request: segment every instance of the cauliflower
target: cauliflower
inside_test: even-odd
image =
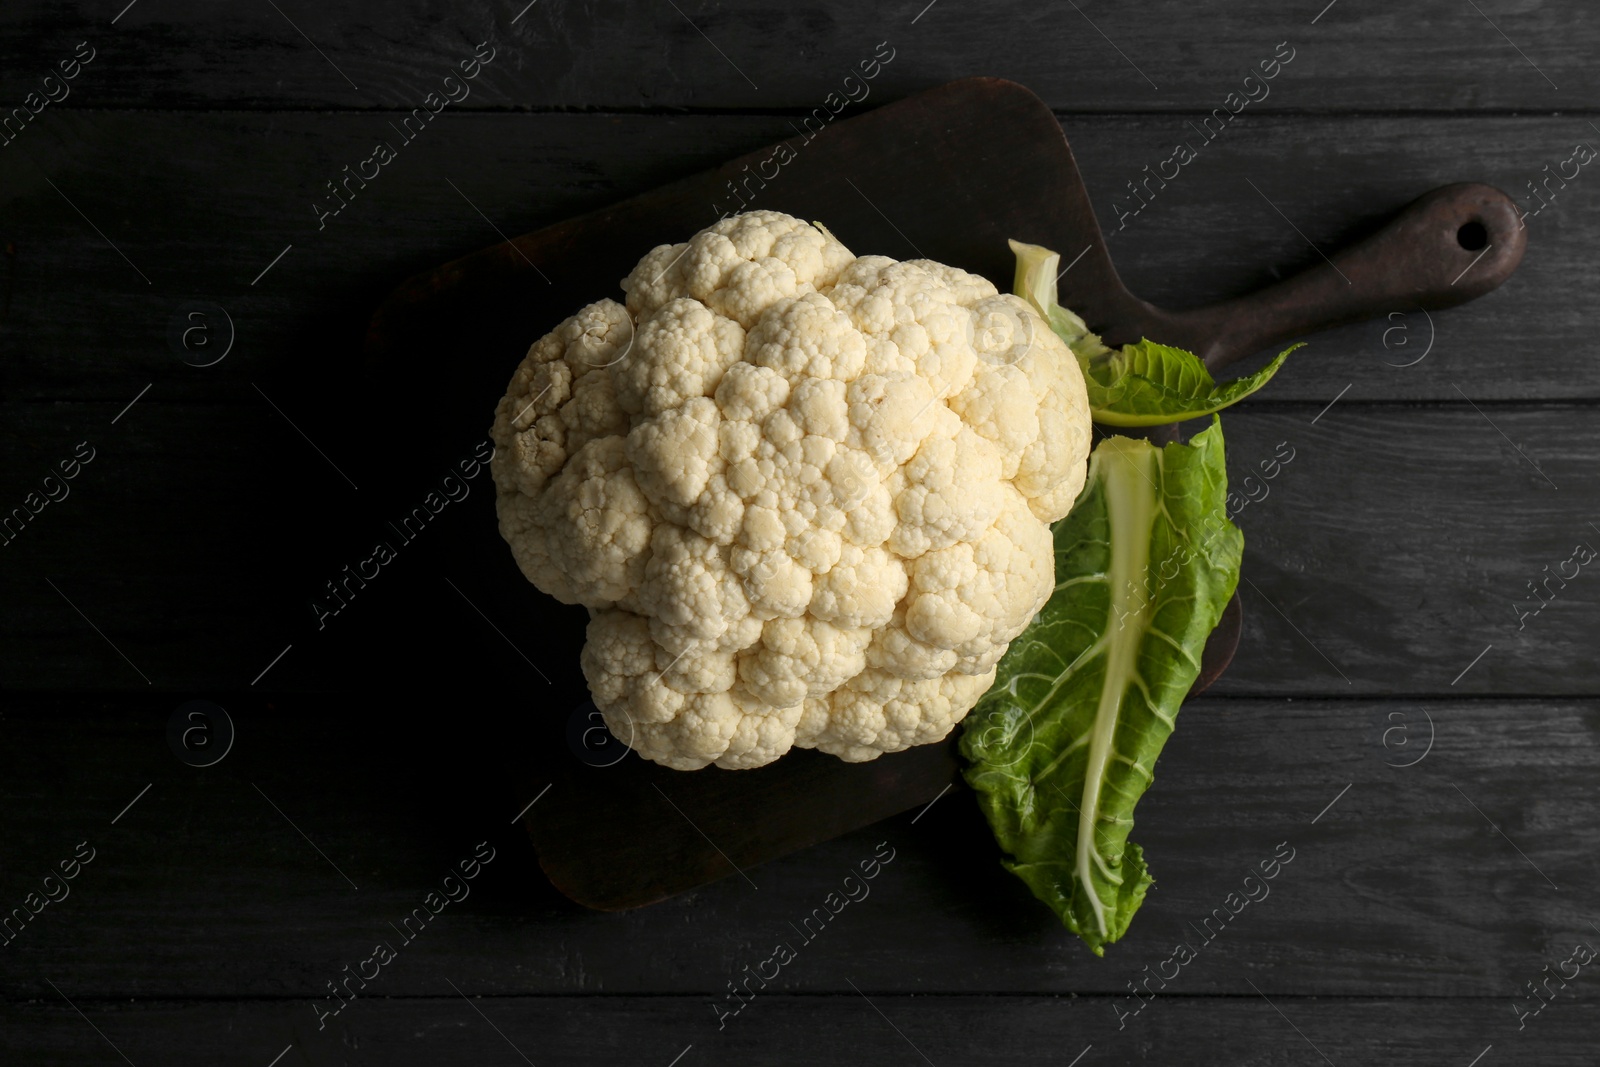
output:
[[[826,230],[778,212],[757,211],[723,219],[682,244],[657,246],[622,282],[626,304],[605,298],[584,308],[532,345],[498,404],[492,430],[499,527],[524,575],[541,590],[591,612],[581,667],[610,731],[644,757],[677,769],[758,767],[799,745],[855,762],[945,738],[993,682],[996,662],[1054,591],[1051,524],[1068,512],[1083,484],[1091,439],[1089,406],[1077,359],[1035,311],[980,277],[931,261],[854,255]]]

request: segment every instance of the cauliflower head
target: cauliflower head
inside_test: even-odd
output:
[[[590,609],[582,669],[610,731],[642,756],[677,769],[758,767],[799,745],[858,762],[945,738],[993,682],[997,660],[1053,592],[1052,523],[1067,513],[1084,483],[1092,429],[1085,387],[1075,356],[1034,311],[983,278],[937,262],[854,255],[826,230],[778,212],[758,211],[725,218],[683,243],[656,247],[622,280],[625,304],[606,298],[584,308],[532,345],[498,404],[492,430],[499,527],[527,579],[559,600]]]

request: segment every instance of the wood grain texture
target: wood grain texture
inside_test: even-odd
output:
[[[10,997],[36,997],[47,977],[75,996],[156,998],[313,997],[387,938],[402,956],[369,991],[373,997],[438,996],[440,974],[481,995],[694,993],[715,1000],[787,938],[801,957],[772,984],[774,993],[849,993],[851,980],[868,992],[1121,995],[1185,939],[1199,955],[1166,990],[1175,997],[1268,995],[1510,997],[1577,938],[1591,938],[1600,868],[1588,838],[1597,815],[1600,705],[1586,701],[1457,699],[1453,701],[1201,699],[1186,706],[1135,829],[1158,882],[1128,936],[1097,960],[1005,871],[970,794],[954,790],[920,817],[910,813],[640,911],[589,913],[554,893],[513,819],[527,802],[504,788],[528,759],[529,711],[517,701],[416,694],[316,699],[217,694],[239,729],[232,753],[211,769],[185,767],[168,750],[163,730],[177,699],[15,700],[0,729],[0,800],[9,817],[0,860],[0,902],[18,906],[40,878],[85,839],[98,851],[63,902],[49,906],[0,952],[0,985]],[[483,840],[498,852],[470,889],[403,945],[395,928]],[[1202,925],[1284,841],[1293,857],[1268,884],[1271,892],[1203,940]],[[834,919],[797,929],[883,847],[894,856]],[[398,713],[421,702],[438,725]],[[1592,1001],[1595,989],[1579,980],[1570,995]]]
[[[1310,266],[1428,188],[1458,180],[1489,181],[1521,200],[1596,132],[1595,10],[1575,0],[1330,4],[934,5],[491,3],[225,7],[186,0],[0,6],[0,116],[85,40],[97,56],[0,154],[0,510],[17,505],[80,440],[98,456],[0,555],[0,910],[14,906],[81,840],[100,850],[72,887],[0,952],[0,1061],[34,1064],[120,1062],[308,1063],[636,1063],[997,1062],[1108,1063],[1592,1064],[1597,1001],[1588,971],[1519,1034],[1513,999],[1596,923],[1597,599],[1586,570],[1518,630],[1528,586],[1593,535],[1599,378],[1590,341],[1599,185],[1588,166],[1529,221],[1527,259],[1505,288],[1432,321],[1414,311],[1325,335],[1227,423],[1232,480],[1267,494],[1238,513],[1248,546],[1244,645],[1221,688],[1187,707],[1135,829],[1159,882],[1126,940],[1095,961],[1002,869],[970,796],[954,790],[914,824],[914,812],[749,871],[642,912],[583,912],[550,889],[518,827],[530,723],[578,709],[576,617],[542,613],[496,538],[486,481],[442,515],[320,632],[308,602],[473,447],[488,419],[454,422],[380,405],[358,355],[370,310],[403,277],[493,242],[608,204],[785,138],[884,40],[895,49],[862,107],[977,73],[1013,78],[1044,96],[1068,134],[1122,276],[1136,294],[1172,308],[1215,302]],[[483,840],[497,858],[361,998],[320,1034],[311,1002]],[[715,1004],[883,841],[897,857],[751,1007],[718,1031]],[[1297,857],[1125,1030],[1116,1029],[1128,990],[1284,840]],[[199,695],[222,701],[240,726],[235,751],[209,770],[179,764],[163,735],[175,704]],[[168,326],[185,301],[221,304],[238,334],[227,360],[196,369],[168,345]],[[497,58],[412,144],[390,131],[475,43],[493,37]],[[311,202],[385,138],[399,157],[320,231]],[[1284,40],[1296,57],[1214,140],[1194,130]],[[1183,140],[1200,152],[1140,207],[1132,192]],[[1269,482],[1259,467],[1282,441],[1297,451]],[[510,369],[474,368],[493,394]]]
[[[92,399],[121,404],[153,380],[152,400],[212,401],[254,381],[312,400],[335,425],[364,385],[355,356],[372,309],[402,278],[488,244],[596,208],[794,134],[782,116],[442,115],[321,231],[312,201],[383,138],[399,142],[385,114],[252,115],[46,112],[32,144],[0,151],[0,239],[14,249],[0,262],[7,311],[0,325],[0,387],[8,399]],[[1328,251],[1360,236],[1428,188],[1462,179],[1485,180],[1538,205],[1524,185],[1594,132],[1576,118],[1276,118],[1245,115],[1135,215],[1116,221],[1135,202],[1124,187],[1191,133],[1175,116],[1063,118],[1117,268],[1134,293],[1172,309],[1208,303],[1257,288],[1321,261],[1295,228]],[[1326,401],[1354,381],[1349,399],[1449,401],[1497,399],[1593,399],[1600,396],[1600,371],[1584,351],[1590,251],[1600,239],[1600,182],[1584,171],[1531,219],[1526,259],[1507,285],[1468,306],[1429,316],[1398,306],[1393,317],[1321,335],[1255,403],[1293,399]],[[212,300],[231,315],[238,338],[228,359],[204,370],[185,365],[168,345],[168,327],[181,304]],[[873,198],[916,243],[924,236],[897,214],[892,190]],[[911,257],[916,249],[898,241],[857,251]],[[781,174],[756,206],[784,207]],[[686,219],[685,230],[714,221],[719,208],[707,202],[704,219]],[[73,204],[116,244],[101,239]]]
[[[667,1065],[680,1054],[682,1064],[809,1065],[824,1062],[961,1065],[1067,1061],[1088,1050],[1081,1063],[1250,1067],[1321,1063],[1379,1062],[1404,1067],[1468,1062],[1492,1046],[1485,1060],[1557,1067],[1588,1067],[1593,1061],[1593,1028],[1600,1023],[1600,1004],[1557,1001],[1519,1034],[1503,1000],[1404,999],[1174,998],[1151,1004],[1148,1021],[1116,1032],[1111,1007],[1103,997],[935,997],[898,995],[863,985],[861,995],[759,998],[720,1032],[705,1000],[692,997],[574,997],[462,999],[441,976],[438,998],[357,1001],[347,1009],[345,1021],[318,1032],[310,1009],[300,1004],[249,1002],[117,1005],[78,1001],[87,1016],[136,1064],[188,1057],[201,1062],[261,1062],[288,1050],[281,1064],[328,1067],[365,1061],[406,1066],[448,1063],[538,1063]],[[24,1062],[45,1066],[117,1061],[114,1050],[43,984],[38,1003],[0,1008],[6,1043]]]
[[[540,703],[570,709],[585,698],[576,664],[584,613],[555,604],[523,580],[497,532],[487,474],[406,543],[392,529],[481,441],[471,425],[415,424],[398,468],[361,424],[318,420],[312,401],[288,384],[261,384],[315,444],[315,448],[247,385],[229,384],[233,405],[160,404],[154,390],[111,426],[122,404],[19,404],[0,409],[15,432],[0,489],[9,510],[84,439],[100,450],[61,502],[47,505],[1,553],[0,675],[13,688],[126,689],[145,686],[138,673],[63,600],[68,597],[163,692],[245,688],[287,644],[295,646],[260,684],[278,692],[390,690],[396,680],[435,689],[472,677],[487,691],[532,691]],[[1246,535],[1245,627],[1239,652],[1216,692],[1289,695],[1600,694],[1591,638],[1600,619],[1600,585],[1587,567],[1565,585],[1543,585],[1581,541],[1599,547],[1600,454],[1592,405],[1465,404],[1430,406],[1360,404],[1347,396],[1334,405],[1248,403],[1224,417],[1238,523]],[[383,539],[399,556],[321,625],[311,603]],[[1291,449],[1294,458],[1268,480],[1260,468]],[[352,490],[317,447],[362,488]],[[1496,646],[1455,681],[1489,644]]]
[[[868,85],[869,104],[977,73],[1029,83],[1056,108],[1209,112],[1285,42],[1292,61],[1271,81],[1258,109],[1537,109],[1597,106],[1600,91],[1590,74],[1597,13],[1579,0],[1478,5],[1429,0],[1394,7],[1316,3],[1287,6],[1260,0],[1206,7],[1165,0],[1124,8],[1098,1],[1060,8],[1009,0],[979,6],[921,0],[885,5],[699,2],[645,5],[471,0],[442,11],[416,0],[366,10],[291,3],[223,8],[197,0],[142,1],[111,24],[122,4],[9,3],[0,22],[0,93],[16,103],[80,41],[88,38],[101,53],[74,82],[64,107],[353,108],[412,107],[484,39],[494,39],[500,53],[472,85],[466,108],[710,108],[808,111],[825,105],[829,93],[862,92],[843,81],[886,40],[894,57]]]

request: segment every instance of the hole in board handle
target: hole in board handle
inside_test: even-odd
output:
[[[1485,247],[1488,242],[1488,236],[1486,228],[1480,221],[1474,220],[1464,224],[1457,230],[1456,238],[1460,247],[1469,251],[1478,251]]]

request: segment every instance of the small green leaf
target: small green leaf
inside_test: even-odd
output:
[[[1256,373],[1218,385],[1199,358],[1188,351],[1145,340],[1113,352],[1088,327],[1082,318],[1057,303],[1058,254],[1044,247],[1011,240],[1009,244],[1017,259],[1013,291],[1033,307],[1077,356],[1086,381],[1093,420],[1108,425],[1135,427],[1173,423],[1218,412],[1261,388],[1282,366],[1288,354],[1302,345],[1293,345]]]
[[[1220,384],[1216,383],[1200,359],[1190,352],[1144,339],[1106,356],[1081,361],[1094,420],[1110,425],[1134,427],[1166,424],[1216,413],[1260,389],[1281,367],[1290,353],[1303,345],[1293,345],[1255,373]]]

